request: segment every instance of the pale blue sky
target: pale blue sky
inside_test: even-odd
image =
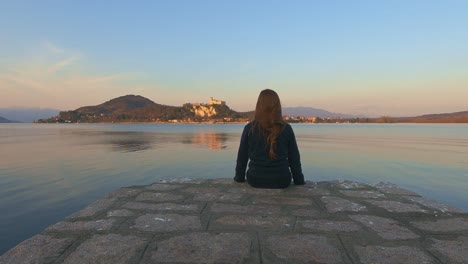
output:
[[[23,106],[58,108],[64,110],[101,103],[114,97],[127,94],[139,94],[161,104],[180,105],[186,102],[204,102],[211,96],[224,100],[235,110],[253,110],[259,90],[270,87],[279,93],[284,106],[309,106],[337,112],[372,115],[407,115],[468,110],[468,1],[389,0],[385,1],[205,1],[201,0],[133,1],[16,1],[0,2],[0,107]]]

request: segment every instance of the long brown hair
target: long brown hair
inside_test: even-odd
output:
[[[270,159],[276,159],[276,155],[275,150],[277,142],[277,138],[285,126],[282,116],[282,111],[280,99],[278,95],[275,91],[268,89],[264,89],[259,95],[257,102],[255,111],[255,115],[253,124],[252,129],[258,127],[261,136],[263,136],[266,140],[266,146],[270,147],[269,151],[269,155]]]

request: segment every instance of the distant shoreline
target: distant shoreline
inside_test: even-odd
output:
[[[249,122],[211,122],[208,121],[204,122],[94,122],[96,123],[90,122],[62,122],[50,123],[34,122],[31,124],[176,124],[174,125],[181,124],[246,124]]]
[[[179,124],[182,125],[187,124],[210,125],[218,125],[241,124],[246,124],[249,122],[212,122],[206,121],[204,122],[94,122],[96,123],[91,122],[87,123],[88,122],[68,122],[44,123],[40,122],[24,123],[19,122],[15,123],[3,123],[6,124],[89,124],[130,124],[128,125],[135,124],[171,124],[175,125]],[[390,123],[372,122],[322,122],[318,123],[308,122],[286,122],[292,124],[328,124],[332,125],[335,124],[337,125],[342,124],[390,124],[388,125],[395,124],[453,124],[468,125],[468,122],[394,122]]]

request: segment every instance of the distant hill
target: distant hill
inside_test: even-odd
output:
[[[172,106],[159,104],[144,97],[137,95],[126,95],[108,101],[98,105],[81,107],[75,110],[69,111],[63,111],[36,121],[40,123],[101,123],[124,122],[194,122],[207,121],[209,122],[240,121],[244,122],[253,118],[254,111],[244,112],[238,112],[229,108],[224,101],[210,99],[209,103],[187,103],[181,106]],[[299,116],[310,117],[319,117],[315,122],[326,122],[379,123],[468,123],[468,111],[462,112],[439,114],[432,114],[413,117],[393,117],[385,116],[378,118],[371,118],[331,112],[321,109],[309,107],[283,107],[283,115],[295,117]],[[299,118],[295,121],[301,122]],[[7,117],[3,119],[11,119]]]
[[[35,108],[0,108],[0,116],[1,116],[7,119],[25,123],[31,123],[36,120],[43,118],[48,118],[52,116],[55,116],[59,114],[60,110],[53,109]]]
[[[85,106],[72,111],[64,111],[59,113],[59,115],[51,118],[38,120],[38,122],[68,122],[72,123],[81,122],[93,123],[106,122],[153,122],[160,121],[164,122],[172,120],[198,121],[229,118],[230,119],[247,118],[247,113],[242,113],[234,111],[224,104],[195,104],[187,103],[180,107],[159,104],[139,95],[126,95],[108,101],[102,104],[94,106]]]
[[[152,106],[156,105],[161,106],[146,98],[141,96],[135,95],[127,95],[110,100],[102,104],[95,106],[89,106],[81,107],[75,110],[75,111],[83,113],[100,113],[109,114],[114,113],[112,114],[126,113],[134,110],[140,108],[144,108],[148,106]]]
[[[0,123],[17,123],[17,121],[15,121],[9,120],[0,116]]]
[[[309,107],[283,107],[282,110],[282,114],[284,115],[298,117],[296,116],[312,117],[316,117],[325,118],[329,117],[338,118],[354,118],[358,116],[356,116],[347,114],[337,113],[330,112],[326,110]]]
[[[468,123],[468,111],[465,111],[461,112],[448,113],[436,114],[430,114],[413,117],[402,117],[392,118],[393,123],[394,122],[423,123]]]

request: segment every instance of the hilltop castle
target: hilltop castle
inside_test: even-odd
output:
[[[210,97],[209,99],[209,103],[207,104],[212,105],[225,105],[225,101],[218,100],[213,98],[214,97]]]
[[[196,115],[194,116],[205,117],[210,117],[215,115],[218,113],[216,108],[213,106],[218,105],[226,105],[226,102],[221,100],[214,99],[213,97],[210,97],[208,103],[209,104],[198,103],[190,104],[191,106],[191,111]]]

